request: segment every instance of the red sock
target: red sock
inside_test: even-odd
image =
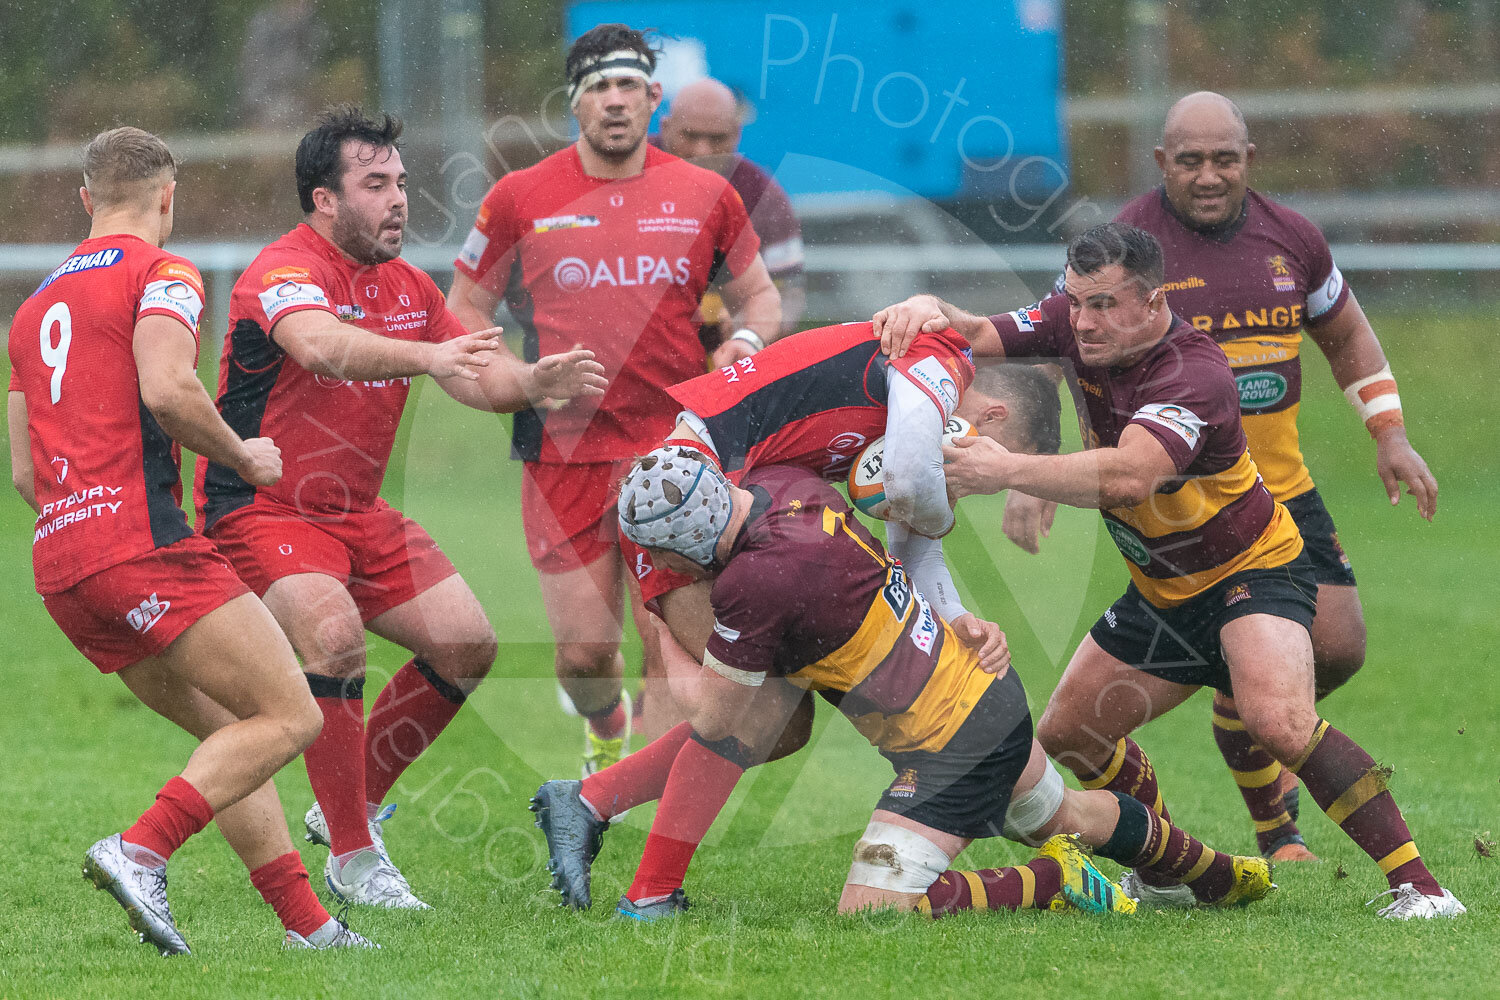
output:
[[[1010,909],[1044,908],[1062,891],[1062,868],[1055,859],[1041,856],[1022,866],[970,871],[949,870],[943,873],[929,888],[923,899],[918,902],[917,909],[935,918],[966,909]]]
[[[595,736],[604,739],[615,739],[623,735],[626,727],[627,717],[624,709],[623,698],[618,695],[612,704],[596,713],[587,716],[589,725]]]
[[[365,799],[380,804],[407,767],[432,743],[459,711],[466,697],[463,691],[441,677],[425,661],[415,658],[395,673],[377,698],[366,724],[365,749]]]
[[[323,811],[330,835],[332,854],[339,855],[372,846],[366,819],[366,809],[363,699],[363,678],[344,679],[308,674],[309,685],[324,716],[323,730],[304,753],[305,766],[316,798]]]
[[[1286,810],[1281,787],[1283,767],[1275,758],[1251,739],[1232,702],[1217,693],[1213,705],[1213,732],[1216,743],[1239,788],[1255,827],[1258,850],[1265,854],[1294,839],[1301,840],[1300,831]]]
[[[189,837],[201,830],[213,819],[214,813],[208,803],[193,785],[178,775],[169,780],[157,794],[153,805],[129,828],[121,835],[124,842],[144,848],[166,861]]]
[[[330,916],[310,886],[308,873],[296,851],[291,851],[250,872],[250,880],[266,902],[273,908],[285,928],[305,938],[326,924]]]
[[[683,722],[640,750],[582,780],[581,795],[604,819],[608,819],[638,805],[661,797],[674,761],[694,730],[689,723]]]
[[[744,769],[743,761],[731,761],[695,738],[687,740],[674,760],[636,875],[626,894],[634,902],[667,895],[681,886],[694,851],[727,801]],[[730,743],[739,748],[738,741],[728,740],[719,744]],[[743,756],[741,752],[731,751],[734,756]]]
[[[1300,760],[1290,765],[1324,813],[1378,864],[1393,889],[1408,881],[1426,895],[1441,895],[1441,888],[1424,864],[1406,824],[1386,786],[1392,770],[1377,765],[1362,747],[1321,719]]]

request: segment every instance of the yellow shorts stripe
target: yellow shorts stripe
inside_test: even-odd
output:
[[[987,891],[983,882],[975,871],[963,871],[960,872],[970,887],[972,904],[975,909],[984,910],[989,908]]]
[[[1395,869],[1411,861],[1418,859],[1420,855],[1414,841],[1409,841],[1378,861],[1383,874],[1388,874]]]
[[[1295,773],[1301,769],[1324,737],[1329,726],[1328,721],[1320,719],[1318,724],[1308,743],[1296,760],[1290,765],[1290,769]]]
[[[1023,865],[1016,868],[1022,882],[1022,895],[1020,907],[1026,909],[1037,905],[1035,894],[1036,885],[1035,874],[1030,868]]]
[[[1201,855],[1182,880],[1184,884],[1190,884],[1205,873],[1215,859],[1216,852],[1205,845],[1201,845]]]
[[[1277,816],[1268,820],[1260,820],[1254,821],[1254,828],[1256,833],[1264,833],[1272,831],[1282,826],[1291,822],[1290,814],[1284,811]]]
[[[1216,712],[1212,714],[1212,722],[1215,727],[1230,731],[1244,731],[1245,727],[1243,721],[1236,719],[1231,719]]]
[[[1126,753],[1126,742],[1123,737],[1118,743],[1109,764],[1098,777],[1080,781],[1085,789],[1091,790],[1104,787],[1108,784],[1117,776],[1123,765]]]
[[[1283,767],[1280,763],[1273,760],[1272,763],[1262,768],[1251,771],[1241,771],[1230,768],[1235,781],[1242,788],[1262,788],[1273,783],[1279,779]]]
[[[1340,825],[1356,811],[1387,788],[1387,774],[1373,769],[1366,772],[1351,786],[1342,793],[1325,811],[1329,819]]]

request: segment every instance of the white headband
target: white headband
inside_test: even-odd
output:
[[[671,445],[656,449],[636,461],[622,486],[617,508],[620,530],[642,548],[657,548],[675,552],[704,567],[713,565],[717,543],[728,525],[733,505],[728,483],[718,468],[688,448]]]
[[[599,57],[588,64],[569,86],[570,107],[576,108],[583,93],[602,80],[626,77],[634,77],[649,83],[651,76],[651,67],[646,57],[637,51],[629,49],[620,49]]]

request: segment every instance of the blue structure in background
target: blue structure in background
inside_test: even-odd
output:
[[[889,193],[941,200],[1006,197],[1059,186],[1067,175],[1060,111],[1060,0],[1007,0],[964,6],[899,0],[812,0],[773,5],[717,0],[583,0],[568,7],[566,29],[570,40],[597,24],[616,21],[661,29],[666,49],[658,75],[668,95],[694,78],[711,74],[743,93],[754,109],[754,121],[744,129],[741,151],[768,169],[793,194],[871,190],[871,174],[889,183]]]

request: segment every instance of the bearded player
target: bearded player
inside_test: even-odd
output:
[[[555,669],[564,693],[586,720],[583,769],[588,774],[626,753],[631,712],[621,687],[623,661],[619,650],[627,581],[612,510],[613,488],[633,457],[658,443],[672,428],[678,409],[666,388],[705,371],[695,315],[705,292],[717,276],[729,311],[745,324],[713,353],[714,365],[732,364],[774,340],[780,328],[780,299],[758,252],[759,242],[738,196],[725,179],[647,144],[647,127],[661,100],[661,85],[652,81],[657,54],[642,33],[621,24],[604,24],[576,40],[566,56],[567,89],[580,132],[577,142],[531,168],[507,174],[488,192],[458,261],[448,303],[471,331],[487,327],[502,296],[522,327],[526,358],[583,345],[596,352],[612,383],[604,398],[524,408],[514,419],[512,456],[523,461],[522,512],[528,547],[556,644]],[[646,627],[647,674],[655,674],[654,631]]]
[[[458,401],[482,410],[508,412],[539,398],[601,393],[604,379],[589,352],[574,352],[528,364],[494,356],[499,329],[466,333],[429,277],[400,258],[407,215],[406,176],[399,151],[400,121],[367,118],[355,107],[332,108],[298,144],[295,175],[305,222],[263,250],[235,285],[220,372],[218,407],[227,423],[242,434],[272,434],[286,453],[285,477],[275,485],[255,483],[212,456],[199,462],[195,497],[200,524],[275,615],[303,662],[306,678],[324,718],[322,733],[303,755],[317,801],[306,817],[309,838],[330,846],[324,880],[342,901],[387,907],[424,908],[384,848],[382,802],[401,774],[450,723],[497,655],[494,633],[468,585],[423,528],[381,500],[379,491],[413,377],[427,374]],[[364,719],[365,629],[412,651],[414,657],[393,675]]]
[[[833,490],[814,473],[787,465],[754,469],[736,487],[700,452],[668,445],[638,460],[622,487],[618,509],[622,531],[675,571],[712,581],[713,633],[701,662],[701,696],[692,709],[690,740],[732,760],[746,753],[733,731],[769,677],[783,677],[796,687],[824,693],[891,764],[896,773],[858,844],[839,905],[840,913],[890,905],[939,915],[961,909],[1018,909],[1061,902],[1100,912],[1134,912],[1135,904],[1089,865],[1068,831],[1122,864],[1144,866],[1164,880],[1186,885],[1204,905],[1239,905],[1261,898],[1272,888],[1267,861],[1219,854],[1173,827],[1130,796],[1109,792],[1069,792],[1034,740],[1024,690],[1015,670],[985,671],[973,649],[961,640]],[[1044,846],[1027,866],[966,872],[948,870],[948,863],[975,838],[1003,836]],[[581,835],[550,845],[568,871],[583,867],[604,826],[579,806],[555,805]],[[620,914],[647,921],[688,908],[680,887],[664,898],[621,898]]]
[[[281,451],[269,438],[237,435],[216,413],[194,370],[203,297],[200,275],[190,261],[161,249],[171,234],[176,187],[174,157],[159,137],[124,126],[101,133],[87,146],[81,199],[92,220],[90,234],[23,304],[10,328],[9,438],[15,486],[38,514],[33,549],[36,586],[48,611],[71,642],[104,674],[116,674],[144,704],[201,740],[182,772],[162,786],[153,805],[129,829],[96,842],[85,855],[83,875],[119,900],[136,932],[164,955],[189,953],[167,901],[167,863],[183,842],[214,819],[286,927],[285,946],[305,948],[368,947],[370,943],[331,917],[318,901],[290,838],[271,776],[312,742],[322,723],[280,628],[211,544],[191,531],[181,509],[179,444],[216,459],[250,482],[270,486],[282,476]]]

